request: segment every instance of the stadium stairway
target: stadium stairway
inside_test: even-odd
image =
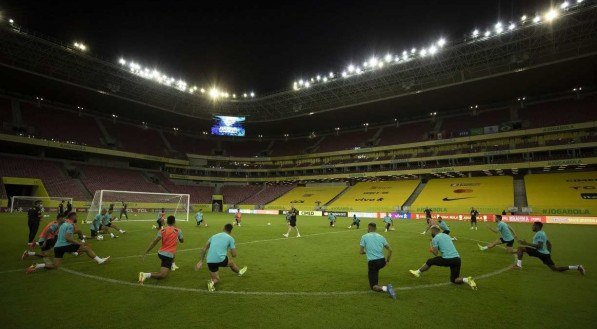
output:
[[[347,192],[349,189],[350,191],[351,186],[348,186],[337,195],[332,199],[330,201],[323,205],[323,209],[326,209],[328,205],[332,204],[334,202]]]
[[[426,185],[426,182],[420,181],[418,185],[414,190],[413,192],[405,202],[402,206],[402,210],[408,209],[417,198]]]
[[[514,185],[514,203],[516,207],[517,207],[519,211],[523,209],[528,207],[528,203],[525,184],[524,179],[514,179],[513,183]]]

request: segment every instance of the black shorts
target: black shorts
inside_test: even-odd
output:
[[[217,272],[220,267],[227,267],[228,265],[228,257],[226,257],[222,262],[218,263],[209,263],[207,264],[210,272],[214,273]]]
[[[552,259],[550,254],[544,254],[538,251],[537,249],[529,247],[526,247],[525,250],[529,256],[539,258],[544,264],[549,266],[551,265],[555,265]]]
[[[90,229],[91,235],[91,237],[96,237],[98,232],[97,230]]]
[[[111,227],[111,223],[107,223],[109,224],[103,224],[103,226],[107,227]]]
[[[77,252],[79,250],[80,246],[75,244],[70,244],[68,245],[54,248],[54,252],[55,258],[59,258],[59,259],[63,258],[64,254],[67,253]]]
[[[477,223],[477,221],[476,217],[472,217],[471,219],[471,223]]]
[[[460,275],[461,261],[461,257],[451,258],[445,258],[438,256],[427,260],[426,265],[430,267],[436,265],[434,266],[446,267],[450,267],[450,281],[455,283],[455,279],[459,277]]]
[[[161,267],[167,268],[169,269],[171,268],[174,261],[174,259],[173,257],[169,257],[158,253],[158,256],[161,261]]]
[[[443,233],[449,235],[451,231],[449,230],[444,230]]]
[[[291,218],[289,221],[289,225],[292,227],[296,227],[296,218]]]
[[[500,240],[501,242],[506,244],[509,247],[513,247],[514,243],[514,239],[513,239],[509,241],[507,241],[502,238],[500,238]]]
[[[384,257],[380,259],[372,260],[368,261],[368,275],[369,283],[371,288],[376,285],[378,285],[379,279],[379,271],[386,265],[386,261]]]
[[[56,242],[56,238],[53,238],[45,241],[45,247],[43,243],[41,245],[41,250],[43,251],[47,251],[53,248]]]

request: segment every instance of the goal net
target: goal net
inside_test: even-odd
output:
[[[167,216],[174,215],[178,221],[189,221],[189,214],[190,198],[189,194],[156,193],[150,192],[116,191],[118,190],[98,190],[95,193],[85,220],[89,223],[103,209],[107,209],[113,208],[112,216],[116,219],[126,220],[147,221],[155,221],[163,208]],[[126,211],[122,210],[126,204]]]
[[[69,201],[72,203],[73,199],[69,197],[47,197],[25,196],[11,196],[11,205],[10,212],[25,212],[34,206],[37,201],[41,202],[44,209],[49,211],[51,209],[58,209],[59,205],[62,201],[65,201],[65,209],[66,207],[66,202]]]

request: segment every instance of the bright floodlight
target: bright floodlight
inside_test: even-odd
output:
[[[545,20],[549,22],[550,22],[557,18],[559,14],[557,10],[555,9],[550,9],[545,15]]]
[[[351,73],[355,71],[355,69],[354,65],[350,64],[348,67],[348,72]]]
[[[14,20],[13,19],[9,19],[9,23],[12,24],[14,23]]]
[[[412,54],[416,53],[417,49],[416,48],[412,48],[411,50],[411,54]]]
[[[341,74],[342,77],[346,78],[348,75],[349,74],[345,71],[344,70]]]
[[[569,3],[568,1],[564,1],[560,6],[561,9],[567,9],[565,8],[569,7]]]
[[[439,47],[443,47],[446,43],[446,42],[445,38],[440,38],[437,43],[437,44]]]
[[[360,67],[356,67],[355,71],[357,74],[361,74],[362,73],[362,69]]]
[[[533,20],[534,23],[537,23],[541,21],[541,17],[538,15],[534,17]]]
[[[317,81],[320,81],[321,80],[321,76],[319,75],[317,75],[316,78]]]
[[[381,60],[378,64],[379,69],[380,68],[383,68],[384,64],[383,60],[382,62]]]
[[[392,60],[392,55],[388,53],[389,54],[386,54],[384,58],[386,62],[390,63]]]
[[[420,50],[420,55],[421,57],[425,57],[427,54],[427,50],[424,48]]]
[[[329,72],[329,76],[328,74],[329,78],[334,78],[334,76],[335,76],[333,72]]]
[[[527,20],[527,16],[525,15],[524,14],[521,18],[521,22],[522,20],[523,22]]]
[[[305,82],[303,81],[305,80],[300,79],[298,82],[299,85],[302,86],[303,86]]]
[[[476,29],[472,32],[472,36],[475,37],[477,37],[479,35],[479,31],[480,30]]]
[[[247,98],[248,94],[247,96],[247,93],[244,93],[243,96],[245,98]]]
[[[369,63],[372,66],[376,66],[378,62],[378,59],[377,58],[373,56],[373,57],[370,58]]]
[[[514,30],[516,27],[515,23],[510,23],[510,25],[508,27],[509,30]]]
[[[209,90],[209,96],[214,99],[217,99],[220,95],[220,93],[217,88],[214,87]]]
[[[120,58],[119,60],[119,64],[124,65],[126,65],[126,62],[124,58]]]
[[[363,67],[366,68],[370,65],[369,64],[366,60],[364,63],[363,61]]]
[[[500,33],[503,32],[503,26],[501,22],[499,22],[495,24],[495,30],[498,35]]]
[[[255,93],[253,92],[251,92],[250,95],[253,99],[255,97]]]
[[[327,77],[323,77],[323,81],[325,84],[328,80],[328,78]]]
[[[489,37],[491,34],[491,33],[488,29],[484,34],[485,37]]]
[[[435,55],[433,54],[437,53],[437,48],[436,46],[432,46],[430,47],[429,48],[429,52],[431,55]]]

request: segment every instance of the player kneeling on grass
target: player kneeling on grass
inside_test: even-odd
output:
[[[328,215],[329,225],[330,228],[335,227],[336,218],[334,214],[330,212]]]
[[[511,253],[516,253],[513,249],[513,245],[515,240],[516,234],[512,228],[509,225],[502,221],[502,215],[496,215],[495,220],[497,224],[497,229],[492,229],[494,228],[488,227],[488,228],[495,233],[500,233],[501,237],[497,240],[491,243],[486,246],[482,246],[478,244],[479,250],[484,251],[490,249],[498,245],[502,244],[506,244],[506,252]]]
[[[476,283],[472,277],[460,278],[461,260],[460,256],[453,243],[451,238],[446,234],[440,232],[440,228],[434,225],[431,229],[432,240],[430,250],[436,257],[428,259],[424,265],[419,270],[410,270],[410,273],[419,278],[421,274],[429,269],[432,265],[450,268],[450,281],[456,284],[467,283],[473,290],[477,289]],[[440,252],[442,256],[438,256]]]
[[[108,211],[108,213],[103,215],[102,220],[102,224],[101,229],[102,233],[109,234],[111,238],[118,238],[118,236],[109,231],[111,229],[115,230],[123,234],[127,232],[117,227],[113,222],[114,219],[111,211]]]
[[[348,227],[349,229],[352,228],[353,225],[356,226],[357,229],[359,229],[360,224],[360,220],[355,213],[354,215],[353,213],[353,223]]]
[[[230,235],[233,228],[233,224],[225,224],[223,232],[214,235],[210,237],[200,254],[200,259],[195,268],[197,270],[202,268],[204,259],[206,256],[206,261],[211,275],[211,279],[207,284],[208,290],[211,292],[215,291],[215,285],[220,281],[219,274],[219,267],[229,267],[233,272],[238,274],[238,276],[242,276],[247,270],[246,266],[241,269],[231,260],[229,260],[227,255],[229,250],[231,255],[234,259],[237,255],[234,238]]]
[[[161,261],[161,266],[159,272],[148,273],[140,272],[138,278],[138,283],[143,284],[146,278],[151,278],[158,279],[158,280],[166,278],[171,270],[173,271],[179,268],[173,263],[177,249],[178,243],[183,243],[184,241],[183,235],[181,230],[175,226],[175,216],[168,216],[167,221],[167,226],[159,231],[156,238],[152,241],[142,257],[143,261],[147,254],[152,250],[159,241],[162,241],[162,246],[158,252],[158,257]]]
[[[199,209],[195,216],[197,226],[201,226],[202,222],[206,228],[208,226],[205,220],[204,221],[204,216],[202,210],[203,209]]]
[[[445,221],[444,222],[441,216],[437,218],[439,219],[438,220],[439,226],[444,234],[446,234],[451,237],[452,240],[457,240],[457,238],[455,237],[450,236],[450,232],[451,232],[449,227]]]
[[[64,221],[64,213],[58,213],[56,220],[51,222],[46,225],[39,236],[39,240],[36,244],[41,248],[41,252],[37,253],[31,250],[27,250],[22,253],[22,260],[30,256],[34,256],[42,258],[47,257],[49,253],[55,245],[59,227]]]
[[[561,267],[556,267],[551,257],[551,248],[552,246],[545,233],[542,229],[544,224],[540,222],[534,222],[532,226],[532,231],[535,232],[532,243],[528,243],[524,240],[519,240],[520,247],[518,248],[516,264],[512,266],[515,269],[522,269],[522,262],[523,254],[526,253],[530,256],[538,258],[553,271],[562,272],[570,270],[577,270],[583,275],[585,275],[586,271],[582,265],[573,265]]]
[[[239,208],[235,214],[233,225],[241,226],[242,215],[240,210]]]
[[[378,284],[379,280],[379,271],[386,266],[389,262],[392,254],[392,250],[385,238],[376,232],[376,224],[372,222],[368,224],[368,232],[362,236],[360,243],[360,254],[365,254],[368,262],[368,275],[370,287],[373,291],[380,292],[386,292],[394,299],[396,299],[396,295],[393,289],[392,283],[385,286],[381,286]],[[384,249],[388,250],[387,257],[384,257]]]
[[[39,269],[44,268],[50,270],[59,268],[62,262],[63,257],[65,253],[72,253],[76,252],[81,253],[86,253],[91,259],[95,260],[98,264],[103,264],[111,257],[101,258],[95,254],[90,245],[88,245],[83,242],[77,242],[73,236],[75,232],[75,225],[77,221],[76,213],[70,213],[68,217],[70,221],[66,221],[59,226],[58,234],[54,248],[54,259],[52,264],[33,264],[27,269],[27,273],[32,273]]]

